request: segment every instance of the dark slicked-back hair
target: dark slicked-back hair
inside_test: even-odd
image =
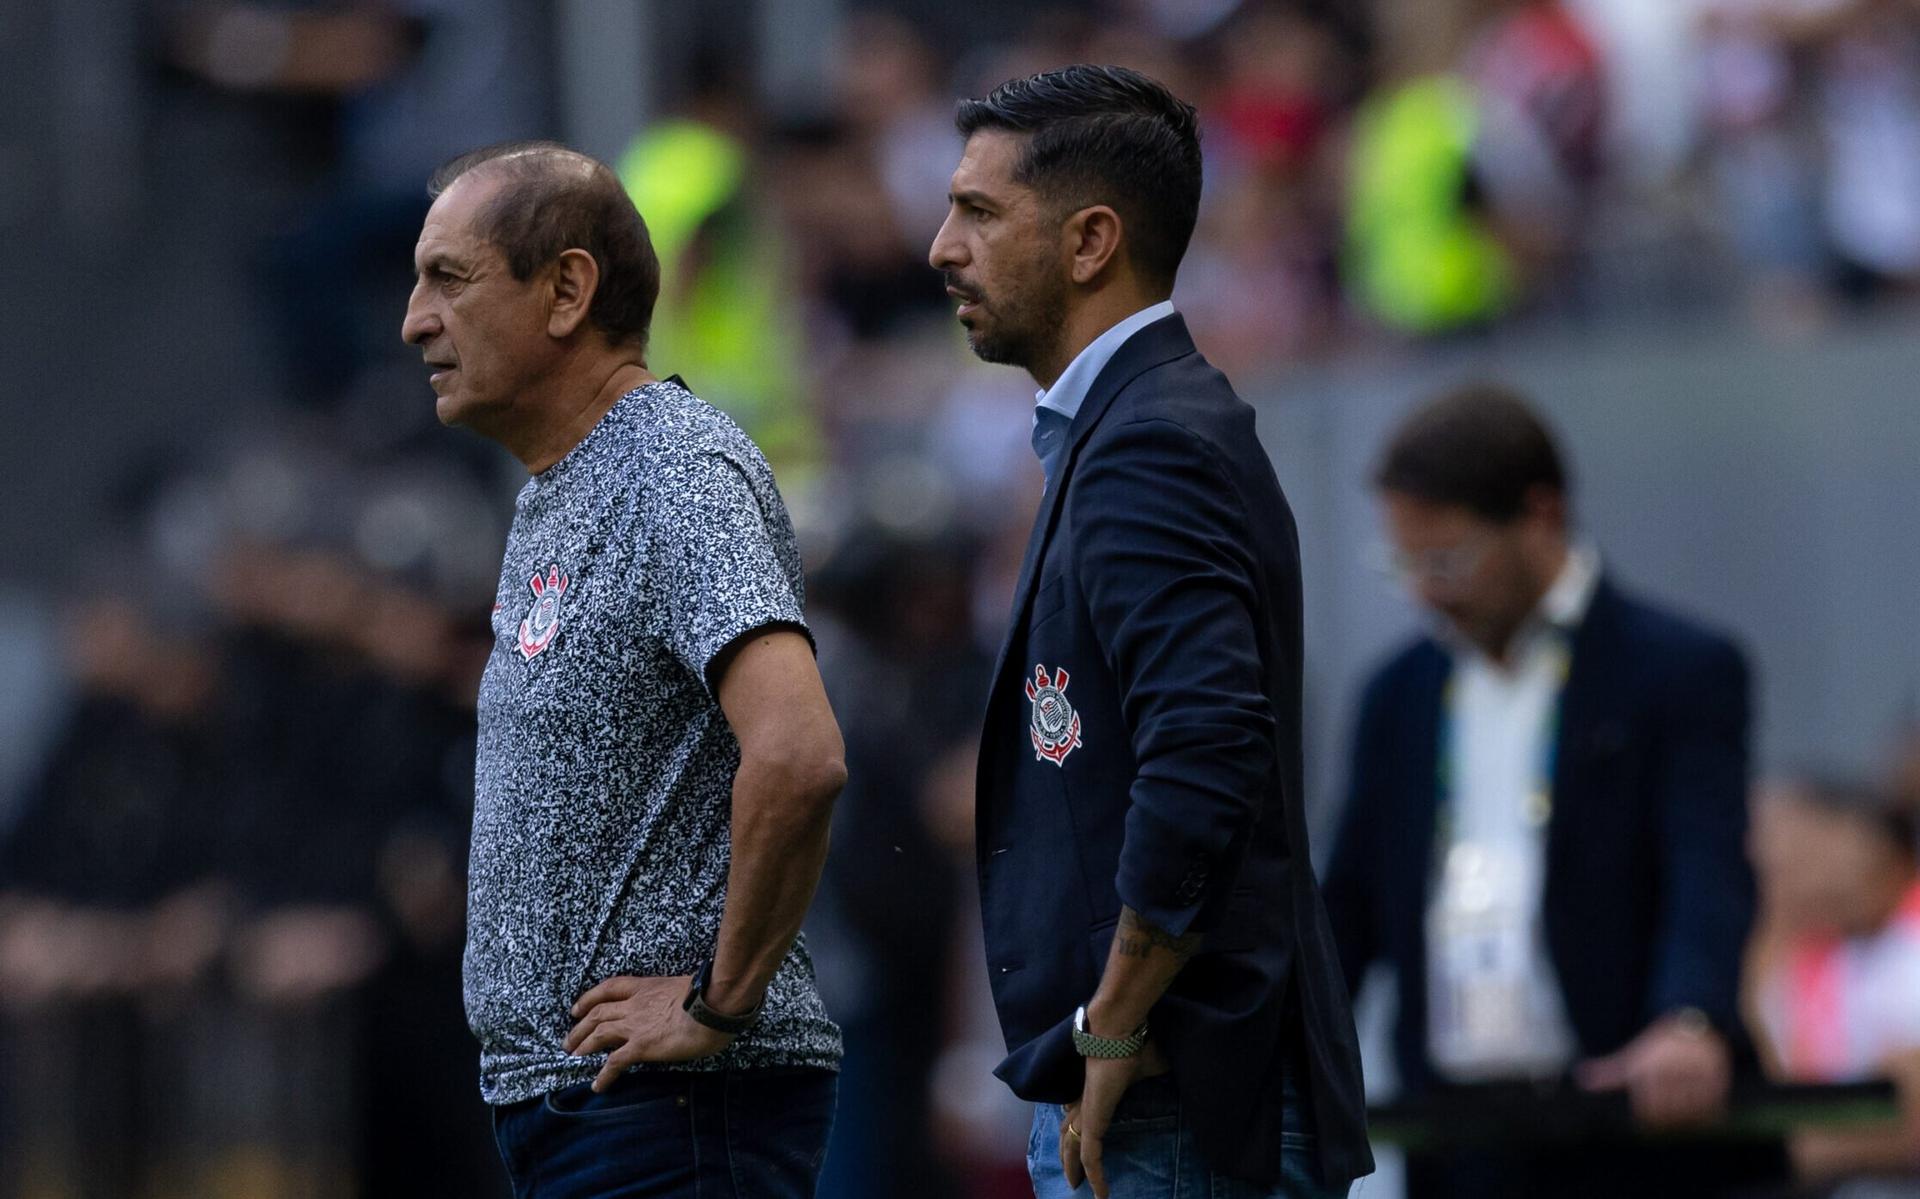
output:
[[[1539,486],[1566,495],[1569,485],[1562,457],[1548,428],[1525,400],[1513,390],[1494,384],[1473,384],[1446,393],[1415,411],[1391,438],[1373,480],[1379,489],[1435,504],[1464,506],[1482,519],[1505,523],[1521,515],[1529,493]]]
[[[987,129],[1029,135],[1015,172],[1016,181],[1033,188],[1063,215],[1093,204],[1108,204],[1120,215],[1133,265],[1145,280],[1170,291],[1195,226],[1202,184],[1202,163],[1195,109],[1143,74],[1123,67],[1075,65],[1000,84],[984,99],[962,100],[955,121],[963,137]]]
[[[600,272],[588,319],[613,343],[644,349],[661,284],[661,268],[645,224],[616,174],[600,161],[553,141],[519,141],[481,148],[454,158],[434,173],[427,190],[435,199],[462,177],[478,172],[501,183],[477,215],[477,233],[501,250],[515,279],[524,281],[569,249],[581,249],[592,255]]]

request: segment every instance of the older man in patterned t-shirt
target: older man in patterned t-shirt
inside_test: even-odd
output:
[[[677,383],[648,373],[643,352],[660,273],[641,218],[604,164],[548,142],[479,150],[443,167],[415,254],[417,278],[402,332],[432,366],[438,416],[504,444],[532,475],[518,499],[493,612],[494,648],[482,682],[465,977],[467,1018],[482,1047],[481,1084],[516,1195],[560,1199],[694,1194],[779,1199],[813,1194],[830,1125],[840,1041],[817,995],[800,927],[824,862],[831,805],[844,780],[842,742],[812,658],[794,533],[764,457],[732,422]]]

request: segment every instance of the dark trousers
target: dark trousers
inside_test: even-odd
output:
[[[543,1097],[494,1109],[495,1135],[517,1199],[813,1199],[833,1118],[837,1076],[827,1070],[799,1069],[710,1072],[629,1072],[604,1094],[595,1095],[585,1083]]]

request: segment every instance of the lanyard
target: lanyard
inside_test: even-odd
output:
[[[1534,775],[1528,788],[1522,815],[1531,829],[1543,828],[1551,818],[1553,778],[1557,760],[1565,684],[1571,667],[1571,653],[1565,633],[1555,632],[1551,642],[1553,697],[1536,745]],[[1449,677],[1443,693],[1436,760],[1436,793],[1438,797],[1435,843],[1436,857],[1442,857],[1454,841],[1457,808],[1456,789],[1458,772],[1455,760],[1454,734],[1460,679],[1457,668]]]

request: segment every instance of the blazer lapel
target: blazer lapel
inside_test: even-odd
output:
[[[1150,324],[1133,335],[1118,350],[1095,379],[1069,430],[1058,474],[1042,500],[1027,545],[1015,590],[1008,630],[1002,642],[993,675],[996,690],[1013,646],[1023,637],[1037,583],[1038,564],[1056,526],[1079,449],[1121,391],[1138,376],[1158,366],[1196,351],[1183,318],[1176,314]]]
[[[1562,696],[1553,775],[1553,810],[1547,833],[1546,886],[1552,890],[1559,865],[1579,849],[1578,826],[1588,792],[1589,767],[1596,754],[1602,755],[1624,744],[1627,731],[1626,719],[1618,710],[1622,692],[1618,656],[1612,650],[1621,599],[1604,576],[1598,581],[1589,609],[1573,639],[1572,660]]]

